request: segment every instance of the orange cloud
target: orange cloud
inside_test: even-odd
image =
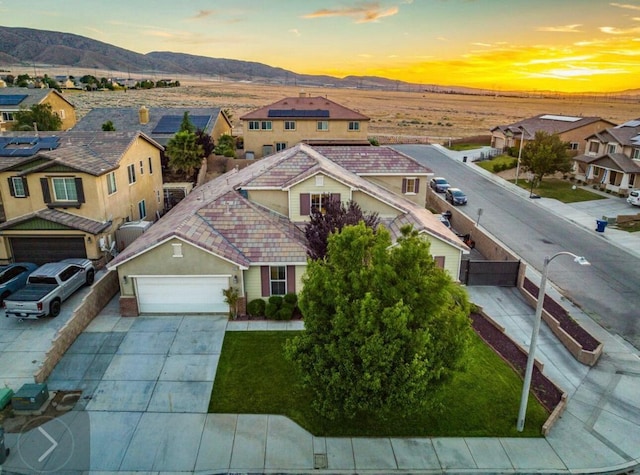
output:
[[[331,9],[321,9],[303,16],[302,18],[309,19],[328,17],[351,17],[356,18],[356,23],[361,23],[376,22],[385,17],[396,15],[399,11],[398,7],[391,7],[384,9],[380,6],[378,2],[365,2],[357,6]]]

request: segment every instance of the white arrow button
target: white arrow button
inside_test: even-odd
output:
[[[58,445],[58,444],[42,427],[38,427],[38,431],[41,432],[43,436],[49,440],[52,444],[53,445],[38,458],[38,462],[42,462]]]

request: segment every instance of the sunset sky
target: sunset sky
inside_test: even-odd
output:
[[[602,0],[401,0],[360,1],[342,0],[106,0],[19,1],[0,0],[0,22],[3,26],[36,28],[77,34],[141,53],[169,51],[258,62],[304,74],[326,74],[339,77],[350,75],[373,75],[422,84],[454,85],[505,90],[584,92],[606,92],[640,88],[640,0],[613,2]]]

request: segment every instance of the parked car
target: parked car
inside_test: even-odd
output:
[[[61,304],[77,290],[84,285],[92,285],[95,275],[95,268],[89,259],[71,258],[54,263],[45,264],[35,270],[29,275],[25,286],[4,300],[3,304],[7,317],[13,317],[21,319],[35,319],[47,316],[54,317],[59,315],[61,308]]]
[[[447,189],[451,186],[450,185],[445,178],[441,177],[435,177],[430,180],[430,187],[435,191],[439,193],[443,193]]]
[[[439,219],[447,228],[451,229],[451,224],[449,220],[449,216],[448,216],[444,213],[440,215],[439,214]]]
[[[463,193],[461,189],[457,188],[450,187],[445,190],[445,199],[453,205],[463,205],[467,204],[467,196]]]
[[[634,206],[640,206],[640,189],[636,189],[631,191],[630,191],[626,201],[630,204]]]
[[[25,286],[29,274],[39,267],[35,264],[26,262],[24,263],[15,263],[4,266],[0,266],[0,304],[11,294]]]

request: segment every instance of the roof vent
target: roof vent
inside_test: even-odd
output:
[[[304,91],[300,91],[299,96],[300,97],[302,98],[307,97],[307,93]]]

